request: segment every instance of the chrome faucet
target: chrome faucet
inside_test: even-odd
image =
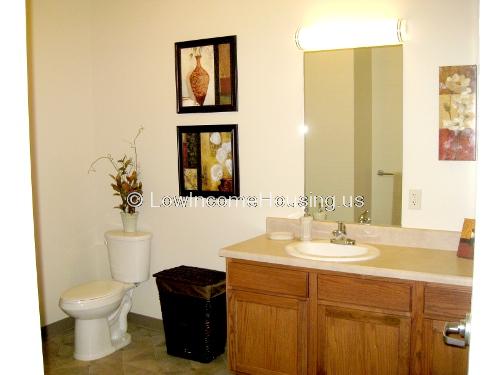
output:
[[[369,211],[368,210],[364,210],[366,211],[362,212],[358,219],[358,223],[362,224],[366,224],[367,225],[371,223],[371,219],[369,215]]]
[[[346,232],[345,224],[339,220],[338,224],[338,228],[336,230],[332,231],[332,237],[329,242],[336,244],[349,245],[353,245],[355,244],[355,240],[351,239],[348,238]]]

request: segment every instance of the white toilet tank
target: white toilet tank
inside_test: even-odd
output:
[[[109,231],[105,233],[105,239],[108,250],[111,273],[113,279],[121,282],[130,283],[139,283],[148,280],[150,275],[150,255],[152,234],[147,232],[140,232],[128,233],[121,231]]]

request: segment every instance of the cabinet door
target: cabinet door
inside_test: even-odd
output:
[[[330,306],[318,305],[318,374],[351,375],[409,375],[409,351],[410,319],[406,317],[396,316],[379,313],[354,310]]]
[[[231,370],[254,375],[265,374],[293,374],[297,375],[306,373],[307,351],[307,304],[305,300],[239,291],[229,291],[228,300],[229,363]]]
[[[445,321],[430,319],[424,319],[424,354],[425,369],[424,373],[427,375],[466,375],[468,366],[468,349],[446,345],[443,340],[443,330]],[[450,317],[450,321],[457,320]]]

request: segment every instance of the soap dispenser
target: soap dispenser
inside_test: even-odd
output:
[[[307,206],[305,209],[304,217],[303,215],[300,219],[300,240],[303,241],[310,241],[312,238],[312,227],[313,217],[309,214],[309,210]]]

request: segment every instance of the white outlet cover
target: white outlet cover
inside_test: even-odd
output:
[[[421,189],[412,189],[410,190],[409,191],[409,195],[408,208],[411,209],[419,210],[421,209],[422,191]]]

